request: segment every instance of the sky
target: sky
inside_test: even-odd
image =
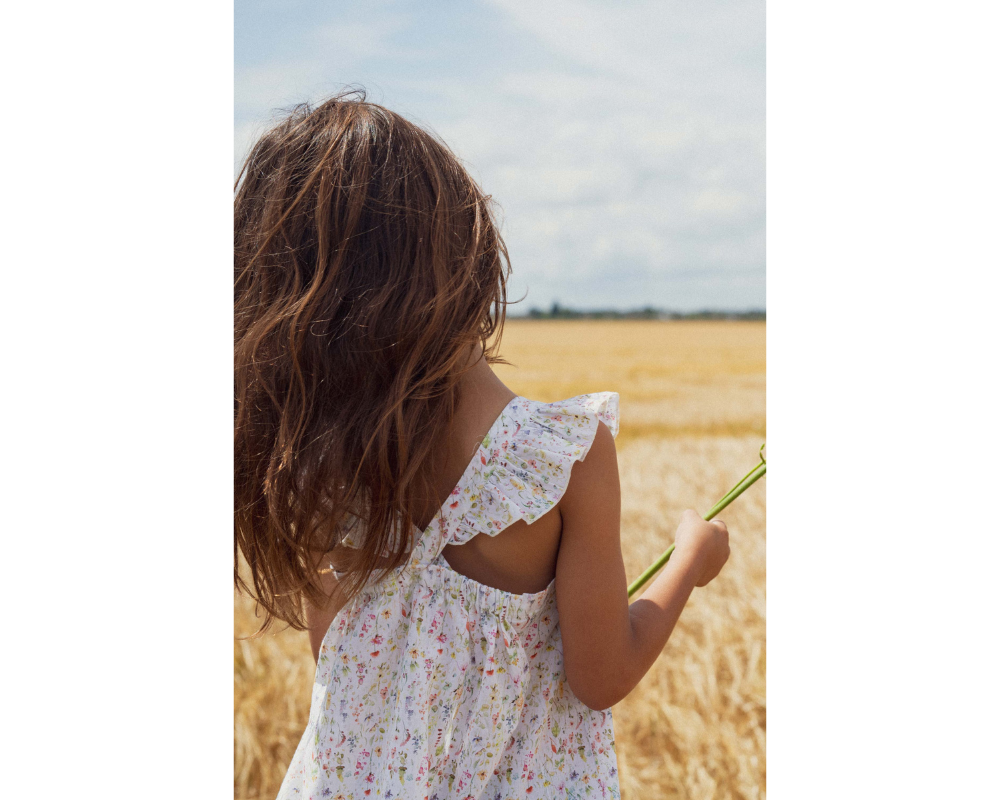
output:
[[[235,148],[238,161],[279,111],[301,101],[318,101],[350,85],[365,87],[368,97],[441,136],[502,211],[503,233],[513,263],[509,297],[525,299],[509,311],[516,314],[557,303],[568,307],[629,309],[651,306],[675,311],[764,309],[765,305],[765,24],[763,0],[612,1],[558,0],[372,1],[361,3],[235,0]]]

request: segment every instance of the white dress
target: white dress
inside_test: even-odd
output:
[[[279,791],[278,799],[353,800],[377,799],[496,800],[503,798],[620,798],[611,712],[591,710],[576,698],[566,682],[553,580],[543,592],[518,595],[483,585],[452,570],[441,554],[446,544],[461,544],[480,534],[495,535],[520,519],[532,524],[558,502],[567,488],[573,463],[586,457],[600,420],[618,434],[618,394],[602,392],[548,404],[515,397],[495,421],[453,492],[426,530],[417,535],[409,562],[357,595],[333,620],[320,649],[308,724]]]

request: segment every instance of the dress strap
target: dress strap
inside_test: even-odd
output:
[[[494,536],[519,520],[532,524],[556,505],[567,489],[573,464],[586,458],[601,421],[617,436],[619,395],[613,391],[583,395],[551,404],[518,398],[507,406],[481,444],[469,467],[445,504],[415,545],[411,565],[416,568],[434,561],[448,544],[462,544],[481,533]]]

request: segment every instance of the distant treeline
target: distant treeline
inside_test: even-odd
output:
[[[514,313],[507,315],[511,318],[532,319],[602,319],[625,320],[745,320],[762,321],[766,320],[766,312],[762,310],[753,310],[741,312],[706,310],[694,312],[683,312],[669,311],[652,307],[629,310],[603,309],[582,310],[564,307],[554,302],[549,310],[545,310],[533,307],[523,314]]]

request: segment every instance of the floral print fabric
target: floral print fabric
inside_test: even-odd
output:
[[[317,666],[309,721],[278,794],[279,800],[447,799],[496,800],[503,798],[620,798],[611,712],[591,710],[574,696],[565,679],[554,582],[540,593],[517,595],[475,582],[452,569],[441,555],[445,545],[464,543],[477,534],[496,535],[521,518],[530,524],[551,509],[566,491],[573,463],[586,457],[601,420],[617,435],[618,395],[600,392],[550,404],[515,397],[495,421],[456,488],[425,531],[418,533],[408,562],[356,596],[335,618],[323,641]]]

